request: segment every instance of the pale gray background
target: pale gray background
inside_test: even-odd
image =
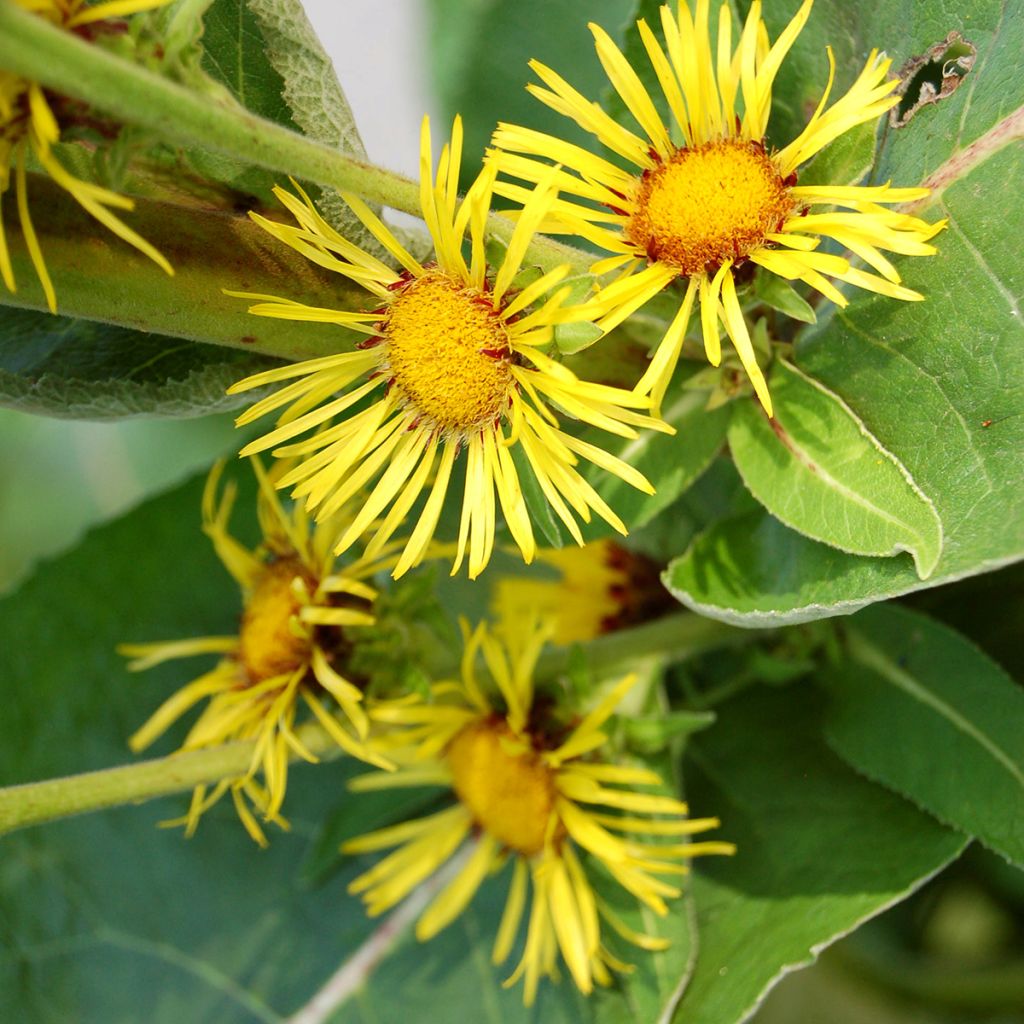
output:
[[[350,103],[371,162],[417,177],[419,125],[424,113],[430,113],[435,147],[447,136],[448,128],[437,122],[427,63],[429,47],[425,0],[303,0],[308,16],[336,67],[340,81]]]

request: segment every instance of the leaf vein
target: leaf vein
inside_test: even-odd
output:
[[[921,684],[908,672],[895,663],[876,647],[862,633],[850,631],[855,641],[851,646],[851,655],[864,665],[876,671],[888,681],[935,711],[961,732],[972,739],[1024,789],[1024,770],[1014,761],[1012,757],[955,707]]]

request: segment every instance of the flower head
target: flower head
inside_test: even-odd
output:
[[[858,123],[870,122],[899,102],[889,63],[873,51],[850,89],[829,106],[835,65],[829,49],[830,75],[821,100],[801,134],[779,150],[766,139],[775,76],[809,16],[813,0],[806,0],[773,44],[761,19],[761,0],[755,0],[736,40],[729,3],[721,3],[713,42],[709,0],[697,0],[693,14],[687,3],[660,8],[664,46],[643,19],[637,28],[671,118],[667,125],[637,73],[604,30],[592,24],[597,52],[608,78],[639,127],[635,132],[583,97],[554,71],[534,60],[531,65],[544,84],[527,86],[542,102],[578,123],[616,156],[610,160],[540,132],[501,124],[494,138],[500,171],[533,184],[550,173],[545,159],[565,166],[555,180],[564,195],[540,229],[576,233],[612,254],[593,267],[595,274],[618,270],[617,278],[595,296],[591,308],[600,326],[609,331],[673,281],[687,282],[681,305],[637,389],[653,395],[657,409],[679,356],[693,307],[699,297],[705,354],[713,365],[721,361],[720,324],[724,326],[765,409],[771,414],[771,403],[737,295],[736,270],[747,261],[787,280],[801,280],[841,306],[848,302],[830,278],[899,299],[916,301],[921,295],[903,286],[898,271],[882,252],[930,256],[936,250],[926,242],[943,228],[886,207],[927,197],[928,189],[889,186],[797,185],[800,166]],[[869,265],[876,274],[854,267],[848,258],[817,251],[822,240],[829,238]],[[530,192],[520,185],[499,185],[495,191],[523,202]]]
[[[352,789],[377,790],[394,786],[436,785],[450,788],[454,805],[427,817],[378,830],[344,844],[349,853],[396,849],[351,883],[350,891],[361,894],[372,916],[389,909],[448,861],[468,839],[476,841],[463,867],[418,918],[416,937],[425,941],[452,922],[467,906],[485,878],[511,858],[512,878],[493,950],[493,963],[503,963],[513,950],[532,886],[523,954],[507,985],[523,978],[525,1003],[532,1004],[540,976],[556,974],[559,953],[581,992],[611,981],[610,969],[626,969],[602,939],[603,924],[642,950],[665,949],[662,938],[633,932],[595,890],[595,873],[610,877],[625,893],[661,916],[681,890],[664,878],[686,874],[685,859],[701,854],[734,852],[731,843],[689,843],[684,837],[718,826],[715,819],[687,820],[687,806],[671,796],[642,789],[661,786],[659,775],[645,768],[598,758],[609,739],[603,727],[637,680],[631,676],[620,681],[583,717],[568,715],[551,693],[534,693],[534,670],[542,647],[553,627],[534,622],[498,638],[482,624],[467,638],[460,680],[436,684],[431,703],[409,700],[379,703],[370,714],[384,728],[379,742],[401,766],[394,774],[375,773],[353,780]],[[478,678],[476,660],[482,654],[494,684],[488,687]]]
[[[558,579],[544,579],[537,576],[503,575],[495,582],[491,606],[493,617],[511,628],[537,614],[553,624],[553,643],[561,645],[585,642],[603,633],[653,618],[676,604],[660,582],[658,565],[644,555],[627,549],[608,539],[590,542],[582,547],[538,550],[537,561],[558,572]]]
[[[365,580],[389,563],[363,557],[338,567],[330,547],[349,520],[343,513],[313,528],[300,507],[286,513],[265,471],[254,461],[259,484],[257,508],[264,539],[254,551],[243,546],[227,531],[236,491],[231,485],[217,498],[222,464],[212,470],[203,497],[203,526],[221,561],[242,589],[244,608],[237,634],[146,644],[122,644],[120,652],[136,659],[128,667],[138,671],[173,659],[216,653],[222,656],[218,664],[172,695],[128,741],[134,751],[144,750],[196,704],[209,700],[188,733],[181,749],[193,750],[243,739],[255,742],[250,768],[243,777],[196,787],[184,824],[191,835],[203,813],[229,791],[247,832],[263,846],[266,841],[249,803],[267,820],[286,826],[279,813],[285,796],[289,760],[294,754],[314,763],[317,759],[295,730],[296,720],[304,705],[345,752],[385,768],[391,765],[365,746],[369,725],[360,688],[342,675],[354,632],[373,624],[377,592]],[[338,712],[324,707],[325,698],[338,706]]]
[[[322,219],[306,196],[276,191],[298,223],[287,226],[252,215],[266,230],[317,263],[358,283],[381,303],[370,313],[313,308],[266,295],[250,311],[259,315],[334,323],[368,335],[358,349],[269,371],[240,382],[233,391],[295,378],[294,382],[255,404],[238,420],[242,424],[286,405],[276,429],[243,450],[243,454],[270,448],[313,430],[313,436],[278,450],[301,461],[279,482],[327,515],[374,479],[366,504],[339,542],[339,552],[375,522],[371,553],[386,543],[425,490],[428,497],[394,571],[397,577],[424,558],[436,527],[458,455],[465,452],[466,476],[453,574],[468,555],[470,577],[476,577],[488,562],[494,545],[497,500],[513,537],[528,562],[536,545],[513,454],[520,452],[548,502],[576,541],[583,543],[576,516],[588,521],[592,510],[624,534],[624,525],[576,468],[582,457],[649,493],[652,487],[639,471],[562,429],[553,409],[623,437],[636,437],[636,426],[670,429],[633,409],[647,409],[650,400],[618,388],[583,381],[545,352],[557,324],[584,319],[576,307],[566,307],[568,266],[554,269],[520,289],[513,287],[534,231],[555,200],[551,176],[543,177],[525,207],[499,267],[491,274],[485,257],[485,228],[495,171],[486,167],[460,204],[457,189],[463,129],[456,118],[450,146],[443,148],[436,183],[432,177],[429,126],[424,120],[421,150],[421,205],[434,245],[434,260],[423,264],[412,256],[359,198],[346,194],[345,201],[401,268],[396,270],[348,242]],[[461,239],[470,232],[468,260]]]
[[[51,312],[56,312],[56,295],[29,212],[26,164],[30,153],[55,184],[69,193],[85,210],[116,235],[150,258],[170,275],[174,269],[155,248],[114,214],[113,209],[130,210],[135,206],[131,199],[70,174],[53,150],[61,140],[61,123],[54,110],[55,98],[35,82],[0,68],[0,201],[9,186],[13,169],[16,186],[16,204],[27,249]],[[92,4],[82,0],[12,0],[19,6],[34,13],[66,31],[93,37],[107,29],[115,30],[119,18],[163,6],[171,0],[113,0]],[[0,221],[0,277],[9,291],[15,292],[16,284],[3,225]]]

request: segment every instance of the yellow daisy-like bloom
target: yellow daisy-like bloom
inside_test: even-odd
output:
[[[637,73],[604,30],[592,23],[597,52],[608,78],[641,129],[638,134],[583,97],[551,69],[535,61],[530,64],[545,86],[527,86],[540,101],[580,124],[629,168],[543,133],[501,124],[494,138],[500,170],[513,177],[537,183],[551,172],[537,157],[564,165],[556,180],[564,198],[539,229],[575,233],[613,254],[593,266],[595,274],[618,270],[616,279],[596,295],[591,309],[608,331],[678,278],[688,282],[682,304],[637,388],[659,404],[678,360],[695,300],[699,299],[705,352],[713,366],[721,361],[720,322],[732,342],[766,411],[771,415],[771,402],[737,295],[735,270],[747,260],[787,280],[801,280],[842,307],[848,302],[829,277],[901,300],[917,300],[923,296],[907,288],[883,251],[922,256],[935,254],[928,240],[943,228],[886,207],[927,197],[928,189],[881,186],[797,185],[797,169],[831,142],[858,124],[874,120],[899,102],[889,62],[873,51],[855,82],[841,98],[828,105],[835,69],[829,49],[829,84],[803,132],[779,151],[766,141],[774,81],[782,63],[808,18],[814,0],[806,0],[777,40],[770,44],[758,0],[754,0],[736,44],[729,3],[719,6],[715,43],[710,29],[710,0],[697,0],[694,14],[681,2],[676,16],[667,5],[660,8],[665,47],[642,19],[637,26],[673,122],[666,125]],[[834,240],[878,272],[860,270],[843,257],[817,251],[822,238]],[[524,202],[530,191],[510,184],[495,191]]]
[[[470,836],[476,842],[459,874],[434,898],[417,922],[416,937],[426,941],[453,921],[467,906],[486,877],[512,859],[512,878],[493,950],[493,963],[503,963],[512,951],[533,884],[524,948],[519,964],[505,985],[524,980],[524,1002],[532,1004],[541,975],[556,976],[559,953],[580,991],[611,983],[610,970],[629,970],[602,942],[602,924],[645,951],[666,948],[665,939],[632,931],[595,891],[592,873],[598,866],[631,896],[661,916],[668,912],[666,901],[680,895],[679,887],[659,876],[679,876],[689,871],[683,861],[696,855],[735,852],[732,844],[720,842],[690,843],[684,837],[718,826],[717,819],[686,819],[687,805],[669,796],[636,788],[662,785],[659,775],[645,768],[597,759],[608,738],[602,728],[637,680],[632,675],[620,681],[583,718],[567,721],[549,695],[536,696],[533,677],[537,658],[554,625],[534,623],[507,633],[503,644],[481,624],[466,641],[460,680],[436,684],[432,704],[410,699],[376,704],[370,715],[383,729],[379,742],[400,765],[394,774],[372,773],[352,781],[351,788],[364,791],[422,784],[450,787],[456,804],[428,817],[395,825],[349,841],[342,849],[353,854],[398,847],[351,883],[350,892],[361,894],[372,916],[395,905],[451,858]],[[498,693],[487,692],[478,677],[476,661],[482,653]]]
[[[553,643],[563,646],[588,641],[601,634],[652,618],[676,605],[660,582],[658,565],[642,554],[629,550],[606,538],[578,548],[546,549],[538,552],[537,561],[556,570],[561,578],[552,580],[516,575],[501,576],[494,585],[491,607],[493,618],[512,627],[537,615],[553,623]]]
[[[259,484],[257,509],[264,540],[254,551],[242,546],[227,530],[237,488],[229,484],[218,501],[217,491],[223,465],[213,468],[203,496],[203,527],[223,564],[240,585],[245,603],[237,634],[146,644],[122,644],[119,651],[136,659],[128,667],[139,671],[172,659],[215,653],[223,656],[218,664],[171,696],[129,740],[132,751],[143,751],[198,702],[210,700],[184,739],[181,750],[195,750],[234,741],[255,740],[251,763],[245,776],[195,788],[187,815],[171,824],[185,824],[187,836],[195,831],[201,815],[229,791],[246,830],[262,846],[267,842],[249,804],[266,820],[288,827],[279,812],[285,797],[289,759],[295,754],[313,763],[318,760],[295,733],[296,717],[304,704],[345,752],[386,769],[392,766],[364,744],[370,728],[359,687],[342,675],[353,631],[373,624],[377,591],[365,581],[389,563],[364,557],[338,567],[330,547],[350,519],[342,514],[313,528],[301,507],[286,513],[265,471],[254,461]],[[333,698],[341,713],[324,707],[324,698]]]
[[[60,142],[60,127],[51,105],[51,100],[39,84],[0,69],[0,200],[9,187],[13,168],[16,185],[16,202],[21,226],[27,248],[51,313],[56,311],[56,295],[29,212],[26,163],[29,152],[55,184],[67,192],[89,213],[115,234],[150,258],[169,274],[174,274],[171,265],[155,248],[114,214],[112,209],[131,210],[135,206],[132,200],[95,184],[76,177],[64,168],[52,149]],[[114,0],[93,4],[80,0],[12,0],[19,6],[70,32],[90,37],[109,28],[108,20],[164,6],[171,0]],[[17,290],[3,225],[0,220],[0,276],[10,293]]]
[[[542,350],[552,342],[555,324],[585,319],[577,308],[564,306],[571,287],[556,289],[570,268],[555,269],[517,291],[513,284],[538,223],[547,216],[555,199],[551,175],[544,177],[525,205],[500,267],[490,276],[485,255],[485,226],[496,171],[486,167],[460,204],[457,191],[462,139],[461,120],[455,119],[451,144],[443,149],[436,181],[432,178],[429,124],[424,119],[421,143],[421,206],[435,249],[434,262],[419,263],[357,196],[343,194],[346,202],[402,269],[395,270],[344,239],[321,218],[307,197],[276,191],[298,224],[285,225],[252,215],[265,230],[315,262],[358,283],[382,303],[372,313],[313,308],[269,295],[249,310],[260,315],[340,324],[370,336],[355,350],[260,373],[232,387],[232,392],[295,378],[299,379],[252,406],[239,420],[240,425],[286,405],[276,429],[243,450],[243,454],[265,450],[313,429],[313,436],[276,452],[301,460],[280,482],[322,515],[329,514],[374,480],[367,502],[337,545],[340,553],[388,509],[367,549],[371,554],[387,543],[425,490],[428,497],[393,573],[397,577],[426,557],[459,452],[466,451],[466,478],[453,575],[468,554],[469,575],[475,578],[487,564],[493,549],[496,521],[495,491],[512,536],[528,562],[534,557],[535,540],[512,451],[520,451],[550,505],[577,542],[583,542],[575,516],[589,522],[591,509],[623,534],[626,527],[576,468],[582,457],[650,494],[652,487],[639,472],[599,448],[562,430],[552,408],[623,437],[636,437],[636,427],[672,429],[633,410],[649,408],[649,399],[622,389],[583,381]],[[461,243],[467,229],[471,240],[468,262]],[[370,400],[360,412],[351,411],[364,399]]]

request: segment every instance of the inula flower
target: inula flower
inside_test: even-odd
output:
[[[582,544],[576,516],[588,522],[592,510],[624,534],[624,524],[576,468],[582,458],[650,493],[650,482],[627,464],[561,428],[557,413],[623,437],[636,437],[636,427],[671,429],[634,410],[649,408],[649,399],[618,388],[582,381],[545,351],[558,323],[583,320],[577,308],[566,307],[568,266],[552,270],[520,289],[513,286],[538,223],[548,215],[555,200],[551,175],[542,176],[527,202],[500,264],[492,274],[485,257],[485,228],[495,171],[486,167],[460,204],[457,192],[462,136],[461,122],[456,118],[451,144],[442,151],[436,183],[432,176],[429,125],[424,121],[421,143],[421,205],[434,245],[434,259],[423,264],[412,256],[359,198],[345,193],[344,199],[401,268],[396,270],[348,242],[322,219],[306,196],[276,192],[298,223],[287,226],[252,215],[266,230],[313,261],[356,282],[381,303],[369,313],[312,308],[286,299],[262,296],[250,311],[259,315],[340,324],[368,336],[357,349],[272,370],[241,381],[232,391],[296,379],[249,409],[238,421],[244,424],[285,405],[278,427],[243,450],[243,454],[264,450],[313,431],[312,436],[280,448],[277,453],[301,460],[280,482],[323,516],[341,506],[367,485],[370,497],[338,543],[341,552],[374,523],[369,553],[378,551],[406,519],[422,492],[427,496],[393,574],[397,577],[426,557],[459,454],[465,458],[465,483],[453,574],[468,554],[469,576],[476,577],[488,563],[495,540],[496,497],[509,529],[527,562],[535,552],[534,532],[520,485],[520,472],[532,473],[546,500],[574,538]],[[465,232],[470,236],[468,260],[462,245]]]
[[[202,814],[229,791],[242,822],[253,839],[265,846],[266,840],[249,804],[265,819],[286,828],[280,811],[286,792],[289,759],[295,754],[311,762],[318,760],[295,731],[296,718],[305,707],[345,752],[385,768],[390,764],[364,746],[369,727],[359,687],[344,677],[345,654],[352,649],[352,633],[373,624],[377,591],[365,581],[388,563],[362,557],[338,566],[331,550],[338,533],[350,521],[343,512],[313,528],[301,507],[285,512],[272,483],[256,462],[259,485],[257,509],[264,539],[255,550],[246,549],[227,530],[237,488],[229,485],[218,500],[217,491],[223,465],[212,470],[203,496],[203,527],[219,557],[242,590],[244,609],[237,634],[122,646],[119,652],[136,659],[128,667],[138,671],[172,659],[220,653],[221,661],[170,697],[129,740],[133,751],[143,751],[198,702],[209,701],[187,734],[181,750],[193,750],[241,740],[256,741],[246,775],[195,788],[188,813],[179,822],[191,836]]]
[[[734,852],[731,843],[690,843],[685,837],[718,826],[717,819],[688,820],[686,805],[659,791],[663,781],[649,769],[609,759],[606,723],[636,681],[632,675],[615,684],[582,718],[566,712],[552,693],[535,694],[533,670],[552,625],[538,626],[535,620],[508,631],[501,641],[482,624],[466,640],[460,680],[436,684],[431,703],[408,699],[376,704],[371,712],[383,747],[400,765],[395,774],[373,773],[353,780],[352,789],[365,790],[432,784],[450,789],[453,805],[426,817],[388,827],[347,842],[342,850],[355,854],[397,848],[352,882],[349,890],[362,895],[371,916],[393,907],[470,842],[466,863],[419,917],[415,933],[421,941],[432,937],[462,913],[486,877],[512,862],[508,894],[493,949],[494,964],[505,962],[515,945],[524,914],[528,920],[521,959],[506,985],[523,979],[525,1003],[532,1004],[541,975],[556,976],[559,956],[582,993],[611,982],[611,969],[628,969],[607,947],[604,926],[645,951],[666,948],[663,938],[634,932],[594,889],[594,871],[610,877],[630,897],[660,916],[669,912],[666,901],[681,894],[677,885],[664,879],[687,873],[686,859],[701,854]],[[477,659],[482,653],[491,682],[478,677]]]
[[[613,255],[595,264],[594,273],[619,272],[612,283],[600,290],[591,306],[600,326],[609,331],[672,282],[686,283],[680,306],[637,389],[653,393],[657,409],[679,356],[694,303],[699,298],[706,358],[716,366],[721,360],[720,324],[724,326],[765,409],[771,414],[771,402],[743,315],[734,273],[747,261],[787,280],[801,280],[841,306],[848,302],[830,278],[899,299],[916,301],[921,295],[901,285],[899,273],[883,252],[929,256],[936,251],[926,242],[943,227],[886,207],[926,197],[928,189],[837,185],[798,185],[798,168],[852,127],[875,119],[898,102],[889,62],[873,51],[849,91],[829,105],[835,66],[829,49],[829,78],[821,99],[801,134],[778,150],[766,139],[775,76],[811,12],[812,0],[806,0],[777,40],[771,45],[756,0],[736,40],[729,3],[719,6],[716,31],[712,32],[709,0],[697,0],[693,15],[686,3],[660,9],[664,46],[643,19],[637,27],[671,120],[667,125],[638,74],[604,30],[591,24],[602,67],[640,130],[620,123],[540,62],[530,64],[544,84],[527,86],[539,100],[578,123],[614,155],[608,159],[546,134],[505,124],[494,135],[500,171],[532,184],[547,179],[549,160],[563,166],[555,181],[567,198],[558,202],[540,230],[576,233]],[[870,266],[876,274],[853,266],[846,257],[818,251],[822,239],[831,239]],[[498,185],[498,193],[524,202],[531,193],[519,185]]]
[[[65,168],[53,149],[61,140],[61,123],[54,110],[55,98],[33,81],[0,69],[0,201],[9,186],[13,169],[18,214],[27,249],[51,313],[56,311],[56,295],[30,215],[26,170],[29,154],[57,186],[66,191],[90,214],[116,235],[150,258],[169,274],[174,274],[171,265],[153,246],[127,225],[112,210],[133,210],[134,204],[131,199],[73,175]],[[15,4],[70,32],[93,38],[107,29],[116,30],[117,20],[131,14],[163,6],[171,0],[111,0],[90,5],[83,0],[12,0]],[[10,293],[17,289],[4,228],[0,220],[0,276]]]
[[[494,584],[491,610],[495,620],[510,624],[526,621],[533,615],[539,615],[553,623],[553,643],[564,645],[588,641],[603,633],[648,620],[677,605],[659,580],[660,567],[641,553],[631,551],[605,538],[582,546],[538,550],[537,562],[554,570],[559,578],[547,579],[535,573],[529,576],[508,574],[500,576]]]

